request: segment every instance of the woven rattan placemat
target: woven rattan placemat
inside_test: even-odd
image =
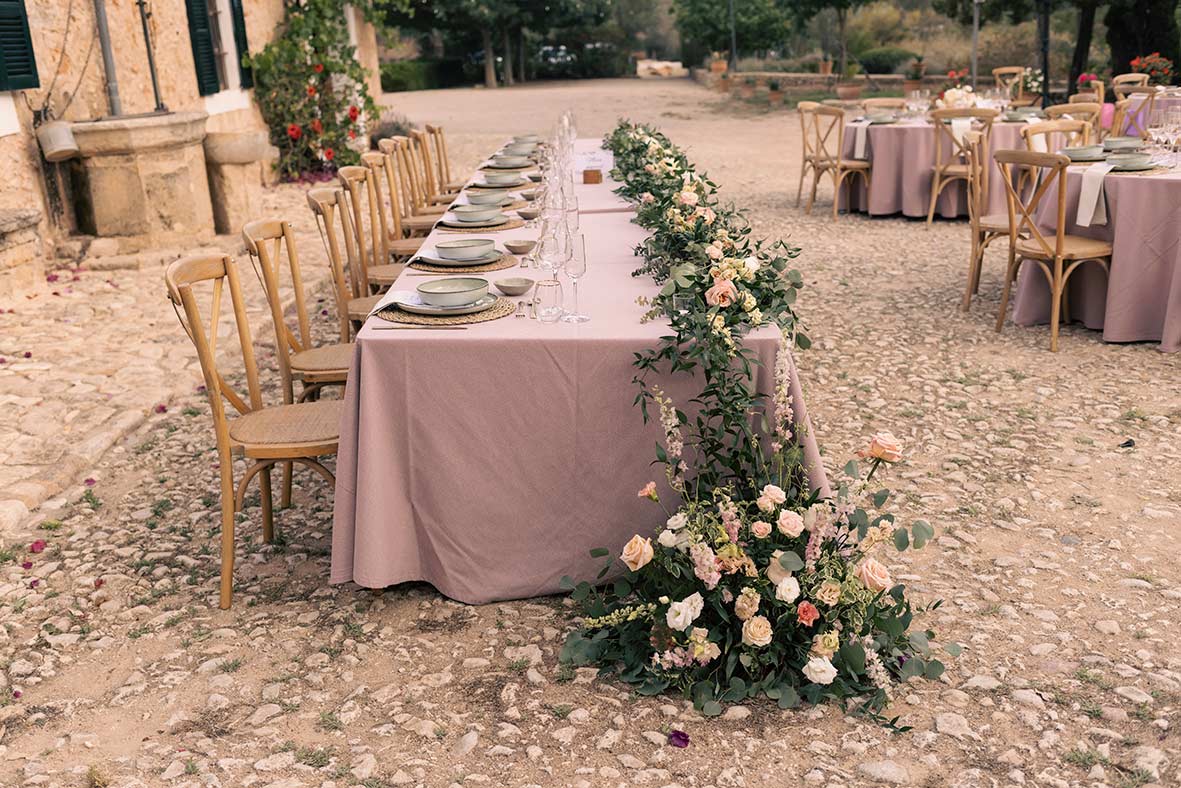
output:
[[[512,315],[516,310],[516,303],[498,296],[497,302],[490,308],[474,314],[450,316],[433,316],[413,314],[399,309],[395,306],[389,306],[375,314],[379,317],[390,322],[428,326],[432,325],[447,326],[466,325],[490,321]]]
[[[524,226],[524,220],[510,218],[506,223],[494,226],[474,228],[460,227],[452,227],[441,222],[436,225],[436,229],[440,232],[451,233],[488,233],[516,229]]]
[[[470,274],[499,271],[516,266],[518,262],[514,256],[506,254],[494,262],[473,266],[443,266],[421,261],[416,261],[409,264],[410,268],[432,273],[449,274]]]

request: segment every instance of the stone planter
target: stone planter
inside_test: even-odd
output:
[[[261,207],[262,175],[260,169],[269,152],[269,141],[266,131],[247,132],[212,132],[205,137],[203,145],[205,154],[215,229],[218,234],[230,234],[238,232],[243,224],[255,217]]]
[[[187,244],[211,238],[214,227],[203,145],[207,115],[203,112],[179,112],[107,119],[72,124],[81,158],[70,163],[77,220],[81,232],[104,237],[122,237],[123,251],[134,251],[154,245],[178,242]]]
[[[844,82],[836,84],[836,93],[839,100],[846,101],[856,100],[860,98],[863,87],[862,82]]]
[[[922,79],[905,79],[903,83],[903,89],[904,95],[906,95],[922,89],[923,81]]]

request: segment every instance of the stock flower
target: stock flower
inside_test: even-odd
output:
[[[773,635],[773,629],[767,618],[756,615],[746,621],[742,628],[742,642],[747,645],[758,647],[764,647],[771,642]]]
[[[777,522],[778,531],[786,536],[793,538],[798,537],[804,529],[804,520],[802,516],[796,512],[784,509],[780,513]]]
[[[656,485],[654,481],[649,481],[645,486],[638,491],[637,496],[643,498],[648,498],[655,502],[660,499],[656,490]]]
[[[839,635],[836,631],[831,630],[815,635],[813,638],[811,652],[813,654],[827,658],[831,658],[839,647]]]
[[[837,670],[828,658],[817,656],[810,659],[803,669],[803,673],[812,682],[818,684],[827,685],[831,684],[837,675]]]
[[[889,432],[883,432],[873,435],[868,446],[856,454],[863,459],[875,459],[890,463],[896,462],[902,459],[902,450],[901,443]]]
[[[763,539],[770,535],[772,528],[770,523],[763,521],[756,521],[751,524],[751,532],[756,538]]]
[[[670,629],[678,631],[685,631],[701,613],[704,605],[704,601],[700,594],[696,592],[679,602],[671,603],[666,614],[666,622]]]
[[[734,610],[738,618],[744,621],[748,620],[756,614],[759,608],[760,600],[760,595],[756,590],[750,587],[745,587],[734,602]]]
[[[715,279],[712,287],[708,289],[705,295],[706,301],[710,306],[728,307],[733,303],[737,296],[737,290],[733,283],[726,279]]]
[[[637,534],[626,544],[620,557],[631,571],[637,571],[651,561],[654,553],[650,539],[644,538]]]
[[[841,584],[833,580],[825,580],[816,593],[817,600],[831,607],[838,603],[841,593]]]
[[[787,604],[794,602],[798,597],[800,593],[800,587],[798,581],[793,577],[789,576],[780,580],[775,587],[775,596],[777,600]]]
[[[805,600],[800,603],[797,608],[797,622],[805,626],[811,626],[820,616],[819,610],[810,602]]]
[[[866,557],[854,570],[855,576],[868,588],[874,591],[885,591],[893,585],[887,567],[872,557]]]

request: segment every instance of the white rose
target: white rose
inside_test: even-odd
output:
[[[772,626],[767,618],[756,615],[746,621],[742,628],[742,642],[747,645],[758,647],[764,647],[771,642],[773,635]]]
[[[761,267],[761,263],[756,256],[751,256],[746,259],[744,264],[747,271],[751,273],[756,273]]]
[[[837,671],[829,659],[819,656],[815,656],[809,660],[803,669],[804,675],[813,683],[825,685],[831,684],[837,675]]]
[[[799,596],[801,590],[798,582],[793,576],[787,576],[779,581],[776,585],[775,592],[775,596],[778,601],[789,604],[795,601]]]
[[[663,530],[658,537],[658,543],[666,548],[674,548],[678,540],[677,534],[670,530]]]
[[[703,599],[699,593],[695,593],[679,602],[672,602],[666,614],[666,623],[672,629],[678,631],[685,631],[700,614],[703,608]]]
[[[668,519],[666,523],[667,528],[674,531],[678,530],[686,525],[687,521],[687,514],[679,512]]]

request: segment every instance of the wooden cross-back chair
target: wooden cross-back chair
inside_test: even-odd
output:
[[[415,216],[426,216],[437,217],[448,210],[448,206],[432,203],[427,183],[427,169],[418,138],[414,136],[396,138],[403,149],[403,163],[408,176],[411,200],[411,214]]]
[[[1117,101],[1125,100],[1128,97],[1130,88],[1141,87],[1148,87],[1150,76],[1145,73],[1124,73],[1126,74],[1115,75],[1111,80],[1112,91]]]
[[[369,170],[367,196],[373,208],[370,218],[374,219],[370,231],[375,242],[376,251],[366,272],[370,286],[380,290],[388,287],[400,276],[405,267],[404,260],[417,252],[421,248],[424,238],[410,239],[402,238],[399,218],[393,211],[397,198],[391,194],[388,211],[382,187],[382,182],[385,169],[385,155],[379,152],[367,152],[361,155],[362,166]]]
[[[355,266],[358,287],[358,298],[350,303],[348,309],[349,319],[357,322],[357,330],[365,320],[380,296],[376,291],[380,285],[370,279],[370,271],[385,265],[389,258],[381,223],[382,217],[373,173],[367,166],[351,165],[342,168],[337,172],[342,189],[338,200],[343,203],[341,213],[344,232],[355,257],[350,262],[350,268]]]
[[[818,104],[809,111],[815,116],[812,125],[813,138],[812,147],[814,154],[812,187],[806,210],[810,214],[814,203],[820,178],[827,174],[833,181],[833,219],[838,218],[840,191],[846,179],[854,175],[863,178],[867,191],[871,188],[871,166],[869,161],[842,158],[846,112],[840,108]]]
[[[900,111],[906,109],[906,99],[902,98],[867,98],[860,102],[861,107],[866,111],[879,110],[896,110]]]
[[[351,210],[343,189],[322,187],[308,191],[307,200],[317,224],[332,273],[342,341],[346,341],[357,332],[381,296],[368,293],[362,282],[359,271],[360,266],[354,233],[350,230]],[[343,257],[336,230],[335,216],[340,216],[340,221],[345,250]]]
[[[440,179],[434,153],[432,151],[431,137],[427,132],[419,130],[411,130],[410,135],[420,159],[423,176],[424,195],[428,205],[448,205],[455,200],[455,190],[449,190],[443,187],[444,182]]]
[[[1140,137],[1146,140],[1149,136],[1148,129],[1156,103],[1158,92],[1152,87],[1132,86],[1127,89],[1127,98],[1122,102],[1117,103],[1116,115],[1121,115],[1122,135]],[[1117,136],[1115,129],[1114,117],[1112,135]],[[1119,111],[1121,103],[1123,107],[1122,116]]]
[[[165,279],[168,295],[197,351],[212,412],[218,457],[221,506],[220,565],[220,607],[227,610],[232,602],[236,512],[241,511],[248,484],[257,475],[260,480],[264,542],[271,543],[274,538],[273,507],[269,470],[277,463],[303,464],[323,477],[331,489],[335,485],[334,475],[321,464],[320,459],[337,452],[341,406],[339,399],[268,406],[264,405],[237,264],[228,255],[199,255],[176,260],[166,268]],[[217,345],[222,306],[228,289],[247,385],[245,397],[226,382],[219,366]],[[204,319],[195,287],[208,283],[212,291],[208,320]],[[243,455],[251,464],[235,487],[233,456]],[[225,410],[227,400],[238,415],[228,419]]]
[[[1099,80],[1092,80],[1086,87],[1077,92],[1070,95],[1067,99],[1067,103],[1096,103],[1100,105],[1104,103],[1106,96],[1105,84]]]
[[[444,192],[458,191],[466,185],[465,179],[454,179],[452,175],[443,126],[427,124],[425,128],[434,143],[436,162],[439,174],[439,182]]]
[[[994,157],[1001,169],[1007,197],[1010,247],[1008,268],[996,324],[996,332],[1002,329],[1012,284],[1023,261],[1030,260],[1037,264],[1048,282],[1051,294],[1050,350],[1057,352],[1060,318],[1069,321],[1069,305],[1065,291],[1071,274],[1085,262],[1096,262],[1109,275],[1112,247],[1109,242],[1066,233],[1066,172],[1071,160],[1062,154],[1005,150],[994,153]],[[1047,193],[1054,193],[1056,202],[1054,213],[1055,228],[1049,238],[1037,223],[1040,205]],[[1036,187],[1021,193],[1014,184],[1014,168],[1038,170],[1040,176]]]
[[[395,137],[379,141],[379,150],[384,157],[383,164],[391,214],[391,239],[400,238],[404,236],[419,237],[429,234],[438,220],[438,214],[419,216],[414,214],[413,184],[403,138]]]
[[[984,172],[990,165],[984,134],[979,131],[970,131],[965,136],[968,171],[967,185],[968,193],[969,222],[971,234],[971,248],[967,284],[961,305],[963,311],[969,310],[972,297],[978,290],[985,250],[998,238],[1008,237],[1009,227],[1007,214],[986,215],[987,197]]]
[[[1085,121],[1091,128],[1089,139],[1099,140],[1100,134],[1100,127],[1103,104],[1093,102],[1076,102],[1072,103],[1054,105],[1046,107],[1044,111],[1048,120],[1052,121],[1061,119]]]
[[[932,224],[938,199],[944,188],[960,180],[967,181],[968,173],[966,141],[955,136],[953,122],[957,119],[968,119],[974,124],[979,124],[985,150],[990,149],[993,122],[999,113],[997,109],[971,108],[958,109],[940,109],[932,112],[931,116],[935,141],[935,159],[927,223]],[[982,188],[987,194],[990,168],[984,167]]]
[[[1022,78],[1026,69],[1021,66],[1006,66],[992,69],[996,87],[1009,95],[1013,106],[1028,106],[1034,104],[1038,98],[1026,96]]]
[[[796,208],[800,206],[805,178],[810,170],[815,170],[816,151],[813,149],[815,130],[816,117],[815,109],[820,106],[818,102],[802,101],[797,104],[797,110],[800,118],[802,145],[800,178],[797,193]]]

